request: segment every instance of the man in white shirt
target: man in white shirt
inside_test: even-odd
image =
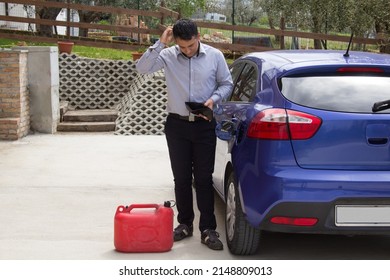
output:
[[[196,23],[187,19],[180,19],[171,27],[166,28],[160,38],[138,61],[136,68],[140,73],[151,73],[164,69],[168,95],[167,111],[168,115],[165,126],[165,131],[175,186],[175,193],[179,224],[173,232],[173,239],[177,241],[192,236],[194,215],[193,207],[192,178],[194,178],[197,205],[200,213],[199,229],[201,233],[201,242],[214,250],[223,250],[223,245],[216,230],[217,226],[214,211],[214,193],[212,184],[212,175],[214,167],[216,140],[215,131],[215,121],[208,119],[203,115],[191,115],[186,107],[185,102],[197,102],[213,110],[214,105],[229,96],[233,85],[231,75],[222,52],[201,42]],[[173,42],[177,44],[173,46],[166,47]]]

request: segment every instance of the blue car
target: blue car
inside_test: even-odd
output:
[[[390,234],[390,55],[361,52],[301,50],[297,51],[277,51],[250,53],[236,60],[231,67],[234,86],[230,97],[215,109],[217,143],[215,166],[213,177],[215,189],[226,204],[225,226],[228,247],[233,254],[245,255],[256,253],[261,246],[260,237],[262,231],[353,235],[364,234]]]

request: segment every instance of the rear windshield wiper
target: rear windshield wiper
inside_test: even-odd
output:
[[[390,108],[390,100],[384,100],[386,101],[382,101],[374,103],[373,107],[372,108],[372,112],[377,112],[385,110]]]

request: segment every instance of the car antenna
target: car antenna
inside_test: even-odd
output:
[[[342,56],[346,57],[349,57],[349,52],[353,37],[354,33],[352,31],[350,38],[347,50],[346,53]]]

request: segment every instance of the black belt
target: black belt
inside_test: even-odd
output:
[[[188,116],[182,116],[178,114],[173,113],[169,113],[168,115],[173,118],[182,120],[190,122],[199,121],[203,120],[204,122],[205,120],[204,118],[192,115]]]

